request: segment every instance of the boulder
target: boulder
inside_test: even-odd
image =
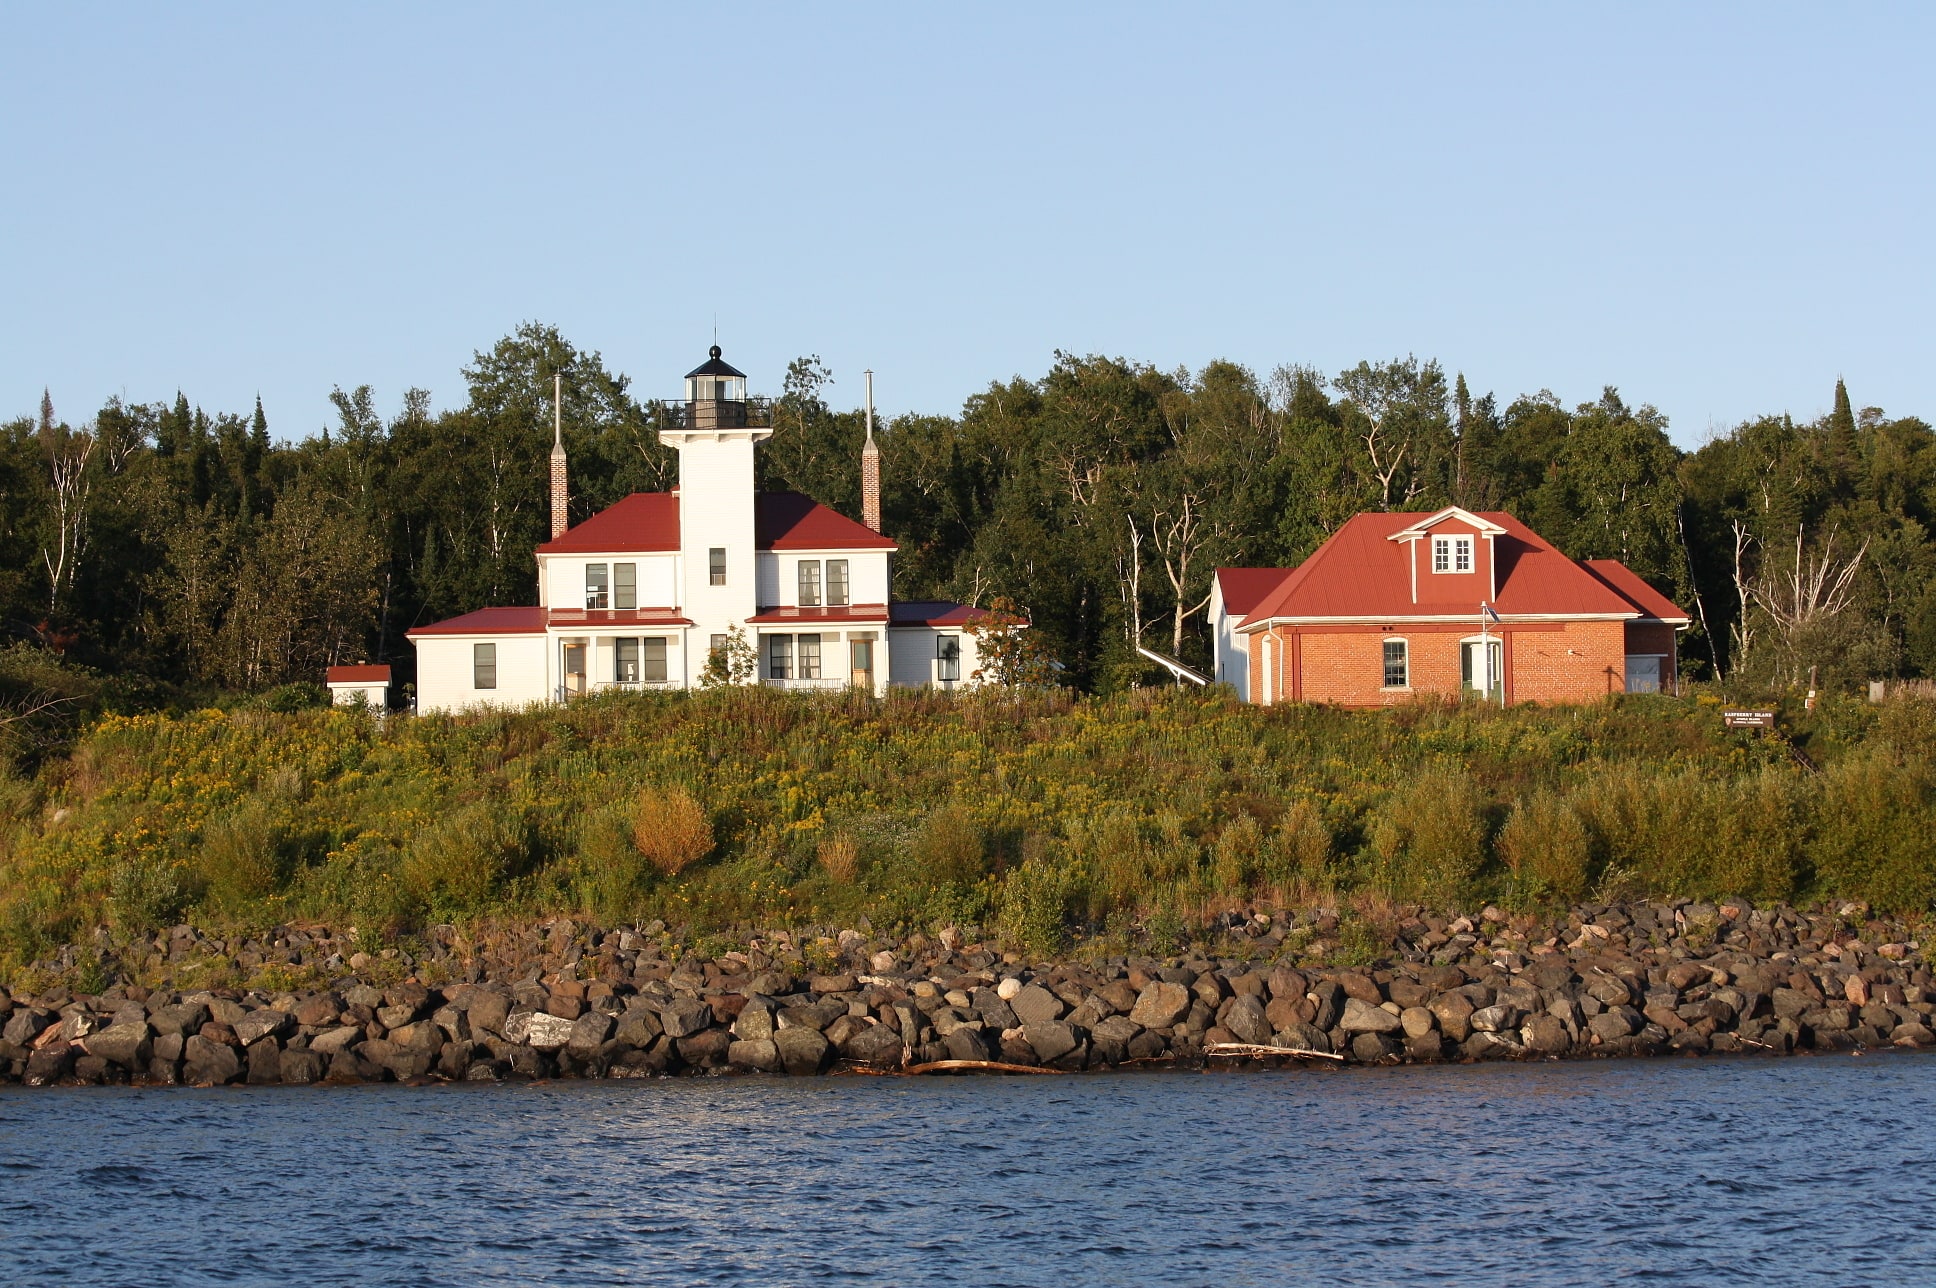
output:
[[[558,1050],[569,1042],[574,1029],[574,1022],[545,1012],[533,1012],[525,1025],[524,1041],[531,1047],[541,1050]]]
[[[768,1073],[778,1072],[781,1067],[781,1058],[776,1042],[770,1037],[754,1039],[742,1039],[731,1041],[727,1051],[727,1062],[734,1067]]]
[[[273,1040],[259,1040],[245,1052],[247,1067],[246,1081],[253,1085],[273,1085],[281,1082],[281,1051],[277,1042]]]
[[[235,1049],[228,1045],[212,1041],[197,1034],[187,1039],[184,1046],[184,1080],[197,1084],[224,1084],[234,1079],[241,1071],[241,1063]]]
[[[142,1070],[152,1056],[152,1041],[146,1021],[133,1021],[114,1024],[83,1039],[83,1046],[89,1055],[106,1059],[128,1070]]]
[[[1352,1039],[1350,1050],[1353,1057],[1362,1063],[1379,1063],[1397,1054],[1400,1049],[1400,1043],[1384,1031],[1359,1031]],[[1348,1002],[1362,1002],[1361,998],[1351,997]]]
[[[177,1034],[184,1037],[197,1032],[208,1019],[208,1008],[198,1003],[180,1003],[160,1007],[149,1016],[150,1026],[157,1035]]]
[[[874,1068],[898,1068],[903,1061],[904,1045],[900,1036],[885,1025],[871,1025],[857,1032],[838,1047],[840,1054],[845,1059]]]
[[[245,1014],[233,1027],[238,1040],[245,1046],[250,1046],[266,1037],[281,1037],[293,1032],[295,1025],[294,1018],[286,1012],[265,1007]]]
[[[671,1042],[682,1060],[695,1068],[715,1068],[723,1065],[732,1040],[731,1034],[723,1028],[707,1028],[697,1033],[676,1039],[666,1038],[660,1040]],[[819,1034],[811,1030],[802,1030],[818,1038]]]
[[[961,1026],[948,1035],[944,1041],[947,1054],[945,1058],[975,1061],[995,1060],[1000,1058],[997,1041],[980,1026]]]
[[[565,1045],[572,1055],[584,1059],[596,1055],[615,1027],[613,1017],[597,1011],[589,1011],[573,1022]]]
[[[1079,1040],[1075,1030],[1068,1024],[1053,1021],[1025,1024],[1023,1028],[1023,1036],[1040,1061],[1048,1063],[1067,1055],[1078,1046]]]
[[[292,1013],[297,1024],[310,1028],[321,1028],[333,1025],[341,1010],[337,997],[333,993],[326,992],[313,995],[297,1004]]]
[[[617,1023],[615,1035],[616,1039],[626,1046],[643,1050],[649,1048],[663,1033],[663,1027],[657,1015],[646,1007],[634,1007],[624,1013]]]
[[[676,1040],[699,1034],[711,1025],[713,1019],[711,1007],[706,1003],[695,998],[674,998],[660,1006],[659,1017],[665,1033]]]
[[[1388,1034],[1400,1030],[1401,1024],[1398,1016],[1357,996],[1347,995],[1339,1025],[1348,1034]]]
[[[1312,985],[1306,999],[1314,1006],[1314,1012],[1310,1022],[1320,1029],[1327,1031],[1337,1026],[1345,998],[1344,991],[1335,980],[1320,980]]]
[[[1408,1040],[1420,1039],[1436,1031],[1437,1023],[1433,1013],[1426,1007],[1419,1005],[1413,1005],[1405,1008],[1399,1016],[1400,1026]]]
[[[771,1039],[777,1028],[778,1005],[771,999],[760,995],[752,995],[747,998],[733,1024],[733,1031],[740,1040],[757,1041]]]
[[[1557,1055],[1566,1053],[1571,1048],[1571,1038],[1564,1024],[1556,1017],[1549,1014],[1540,1014],[1529,1020],[1520,1034],[1525,1046],[1538,1053]]]
[[[1152,1029],[1168,1028],[1174,1025],[1188,1013],[1193,998],[1188,989],[1176,983],[1157,981],[1149,984],[1142,991],[1129,1014],[1129,1019],[1143,1028]]]
[[[1637,1028],[1629,1023],[1630,1008],[1620,1007],[1590,1017],[1587,1029],[1606,1044],[1630,1036]]]
[[[1477,1032],[1496,1033],[1510,1032],[1518,1027],[1520,1016],[1519,1008],[1506,1004],[1496,1004],[1474,1010],[1469,1018],[1470,1027]]]
[[[20,1047],[31,1047],[35,1040],[55,1019],[52,1012],[36,1008],[17,1008],[12,1012],[0,1034],[8,1042]]]
[[[505,1022],[510,1012],[511,999],[500,993],[485,989],[476,989],[469,993],[465,1014],[474,1034],[480,1031],[501,1034]]]
[[[358,1026],[344,1026],[331,1029],[313,1038],[310,1043],[310,1049],[322,1057],[333,1057],[363,1039],[364,1031]]]
[[[1264,1006],[1256,996],[1247,994],[1233,998],[1223,1009],[1220,1015],[1220,1023],[1243,1042],[1261,1045],[1269,1044],[1275,1030],[1266,1015]]]
[[[797,1026],[779,1029],[772,1040],[777,1049],[779,1060],[786,1073],[793,1076],[809,1076],[821,1073],[831,1060],[832,1046],[818,1029],[806,1026]]]
[[[1297,1023],[1279,1033],[1272,1043],[1278,1047],[1327,1052],[1332,1051],[1332,1045],[1325,1032],[1308,1023]]]
[[[1020,991],[1007,1003],[1017,1020],[1023,1025],[1048,1022],[1060,1019],[1068,1009],[1061,999],[1047,989],[1037,984],[1031,984]]]
[[[72,1072],[76,1057],[72,1047],[65,1043],[33,1051],[28,1055],[22,1080],[26,1086],[35,1087],[51,1085],[66,1077]]]

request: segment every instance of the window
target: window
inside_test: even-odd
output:
[[[634,638],[621,638],[615,641],[615,665],[614,680],[620,683],[636,683],[639,679],[639,640]]]
[[[716,656],[723,655],[726,648],[728,636],[724,634],[712,634],[709,638],[709,655]]]
[[[1473,538],[1466,535],[1451,536],[1435,536],[1432,540],[1432,570],[1436,573],[1458,572],[1465,573],[1473,571]]]
[[[816,560],[799,560],[798,565],[798,605],[803,606],[820,606],[820,562]]]
[[[709,568],[710,584],[714,586],[726,586],[726,548],[710,548],[709,553]]]
[[[817,635],[800,635],[798,639],[798,679],[821,679],[821,637]]]
[[[636,563],[618,563],[613,565],[613,607],[620,610],[633,610],[638,607],[636,585]]]
[[[608,566],[603,563],[586,564],[585,599],[585,608],[590,609],[605,609],[609,607],[608,583]]]
[[[937,635],[936,677],[937,681],[946,683],[960,681],[961,640],[959,635]]]
[[[1388,688],[1408,688],[1408,646],[1406,641],[1401,639],[1385,639],[1383,643],[1383,687]]]
[[[844,607],[849,603],[848,580],[848,561],[844,559],[826,561],[826,601],[829,606]]]
[[[785,680],[792,678],[792,637],[788,635],[769,635],[769,678]]]
[[[493,689],[497,688],[496,643],[475,643],[473,651],[474,689]]]
[[[667,640],[663,637],[650,637],[641,640],[641,679],[647,683],[665,683],[667,679]]]

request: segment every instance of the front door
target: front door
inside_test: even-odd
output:
[[[1466,640],[1461,646],[1461,679],[1463,691],[1497,702],[1502,696],[1503,674],[1501,642],[1495,639]]]
[[[582,695],[586,690],[587,677],[586,672],[586,646],[582,643],[568,643],[563,645],[565,688],[568,696]]]
[[[850,669],[852,686],[866,689],[870,693],[874,691],[874,676],[873,659],[874,641],[863,639],[850,641]]]

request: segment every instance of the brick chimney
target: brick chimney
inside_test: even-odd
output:
[[[554,374],[554,445],[550,455],[550,537],[554,540],[563,535],[569,526],[567,505],[568,493],[567,456],[561,440],[561,375]]]
[[[882,531],[880,487],[880,454],[873,437],[872,371],[867,370],[866,375],[866,437],[862,455],[862,493],[863,521],[866,527],[878,533]]]

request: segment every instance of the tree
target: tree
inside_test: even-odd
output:
[[[976,640],[978,663],[970,678],[979,682],[1011,687],[1054,687],[1060,683],[1061,669],[1041,637],[1029,630],[1027,621],[1016,602],[1005,597],[997,597],[986,612],[966,626],[966,632]]]
[[[1420,362],[1413,356],[1376,364],[1365,362],[1338,375],[1333,383],[1345,397],[1354,418],[1354,433],[1363,447],[1369,474],[1377,481],[1380,508],[1386,510],[1445,493],[1443,474],[1452,444],[1446,413],[1446,386],[1437,361]]]
[[[757,676],[758,660],[756,651],[738,624],[730,626],[722,643],[709,650],[700,678],[701,687],[710,688],[751,684]]]

